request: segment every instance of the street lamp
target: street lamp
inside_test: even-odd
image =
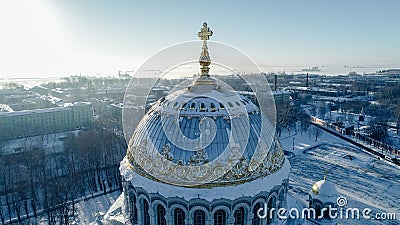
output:
[[[294,147],[295,137],[293,137],[293,145],[292,143],[293,148],[292,149],[294,153]]]

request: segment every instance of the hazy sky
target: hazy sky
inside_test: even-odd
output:
[[[195,40],[203,21],[207,21],[214,33],[212,40],[229,44],[243,51],[255,60],[262,67],[271,66],[373,65],[377,64],[400,65],[400,1],[370,0],[350,1],[352,0],[252,1],[148,1],[55,0],[0,0],[0,77],[61,76],[76,74],[97,75],[116,74],[118,70],[126,71],[138,68],[146,59],[156,52],[168,46],[185,41]]]

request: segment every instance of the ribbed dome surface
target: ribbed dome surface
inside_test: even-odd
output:
[[[193,148],[199,147],[200,148],[204,147],[205,157],[209,160],[215,160],[228,147],[230,132],[236,132],[235,136],[245,138],[246,134],[242,133],[246,128],[247,124],[250,124],[249,136],[247,142],[247,146],[244,152],[244,156],[248,159],[252,157],[259,141],[261,126],[261,116],[256,106],[241,95],[241,101],[229,102],[219,102],[215,99],[207,97],[196,97],[184,102],[179,99],[159,101],[146,115],[136,130],[137,138],[142,139],[147,136],[154,145],[154,148],[159,150],[160,155],[167,148],[169,148],[169,154],[173,162],[178,163],[178,161],[186,165],[191,163],[191,158],[195,155],[194,151],[183,149],[172,143],[179,143],[184,144],[179,132],[180,130],[186,138],[192,140],[201,138],[201,127],[207,128],[208,122],[204,118],[209,118],[213,120],[216,126],[215,137],[209,145],[205,146],[193,146]],[[227,107],[229,107],[233,110],[239,107],[245,107],[248,114],[248,118],[244,115],[234,118],[230,118]],[[239,120],[237,127],[233,131],[231,125],[231,119]],[[161,116],[162,112],[170,112],[176,110],[175,113]],[[198,142],[200,143],[207,142],[207,140]],[[170,140],[167,136],[172,137]],[[165,132],[171,132],[167,134]]]
[[[271,127],[263,128],[262,123],[262,114],[257,106],[248,99],[234,91],[228,90],[220,86],[211,78],[207,78],[207,81],[195,82],[186,89],[176,91],[157,101],[146,114],[137,127],[130,142],[127,155],[132,167],[144,176],[156,179],[148,170],[164,170],[158,166],[147,165],[155,163],[154,156],[161,156],[174,164],[184,166],[197,166],[220,160],[221,163],[213,165],[217,167],[229,160],[224,154],[228,152],[233,152],[239,156],[230,167],[228,172],[224,167],[224,175],[213,182],[243,182],[273,173],[280,168],[284,160],[283,150],[278,140],[274,138]],[[140,164],[146,164],[147,170]],[[146,157],[146,159],[136,159],[139,157]],[[155,171],[156,175],[162,172]]]

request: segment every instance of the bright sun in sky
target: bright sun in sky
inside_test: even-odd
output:
[[[60,59],[65,58],[66,48],[64,44],[63,35],[62,31],[57,23],[57,18],[44,2],[35,0],[31,1],[26,1],[22,4],[18,1],[0,1],[0,26],[3,31],[0,37],[0,47],[1,51],[0,56],[1,74],[13,74],[13,71],[18,71],[25,72],[28,76],[30,71],[34,71],[38,69],[42,70],[45,63],[50,72],[53,67],[60,67]],[[45,73],[48,71],[42,71]]]
[[[110,73],[115,74],[119,68],[123,68],[123,65],[129,65],[129,59],[125,59],[81,51],[71,40],[69,31],[63,30],[64,25],[56,13],[48,6],[47,2],[38,0],[18,1],[8,1],[0,1],[0,26],[2,30],[0,37],[0,78],[11,78],[16,74],[20,77],[38,77],[63,76],[77,74],[90,74],[92,75]]]

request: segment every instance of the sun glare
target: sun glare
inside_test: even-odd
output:
[[[12,73],[16,71],[22,72],[28,74],[31,70],[39,67],[43,68],[43,64],[52,65],[54,61],[60,58],[63,39],[63,36],[55,14],[51,10],[44,1],[32,0],[28,1],[0,1],[0,26],[2,30],[2,35],[0,35],[0,65],[2,65],[2,74]]]

